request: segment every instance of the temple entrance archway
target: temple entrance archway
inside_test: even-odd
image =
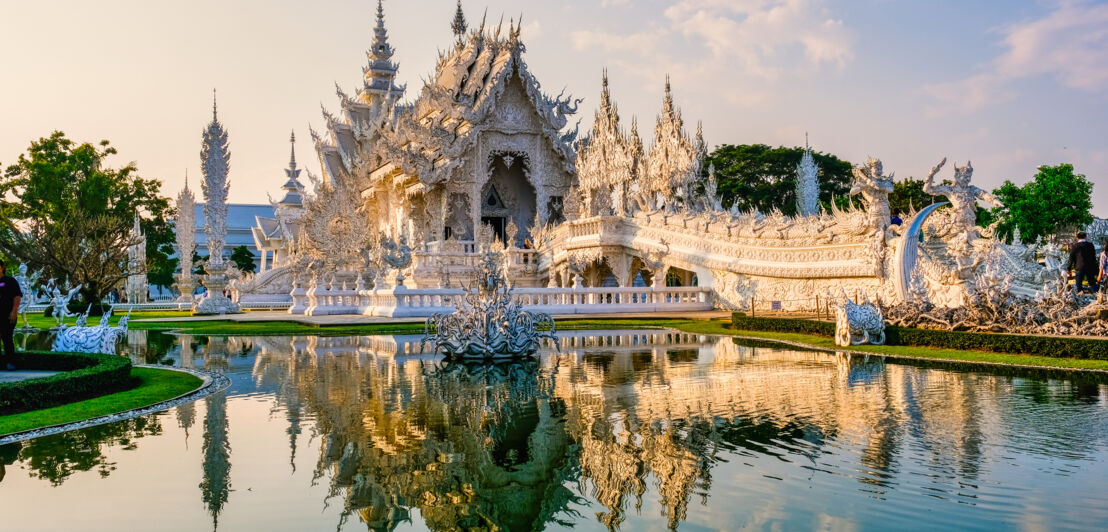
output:
[[[510,225],[514,224],[517,230],[512,245],[522,247],[529,234],[536,212],[536,192],[528,178],[531,170],[529,157],[525,154],[514,152],[492,152],[488,165],[489,177],[480,194],[480,221],[491,226],[498,239],[507,242]]]

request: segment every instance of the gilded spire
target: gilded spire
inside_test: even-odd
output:
[[[460,41],[463,39],[468,27],[464,14],[461,0],[458,0],[455,16],[452,22],[451,27],[456,38]]]

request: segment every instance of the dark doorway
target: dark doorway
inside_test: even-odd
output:
[[[481,220],[482,224],[486,224],[492,227],[495,237],[501,241],[506,243],[506,218],[497,216],[498,217],[482,217]]]

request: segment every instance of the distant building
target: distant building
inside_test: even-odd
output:
[[[233,249],[239,246],[246,246],[255,258],[255,270],[260,266],[261,256],[252,231],[256,223],[256,218],[274,218],[274,206],[266,204],[227,204],[228,209],[227,230],[223,254],[225,258],[229,259]],[[204,221],[203,203],[197,203],[195,207],[196,250],[202,258],[207,256],[207,237],[204,231]]]

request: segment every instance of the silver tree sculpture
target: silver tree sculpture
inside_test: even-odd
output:
[[[531,356],[536,352],[543,338],[554,339],[555,325],[553,318],[549,314],[525,311],[512,297],[511,290],[503,275],[503,259],[498,252],[486,252],[478,268],[474,284],[467,288],[464,297],[456,303],[456,310],[449,314],[438,313],[427,320],[423,342],[431,345],[434,350],[445,355],[447,359],[495,360]]]

